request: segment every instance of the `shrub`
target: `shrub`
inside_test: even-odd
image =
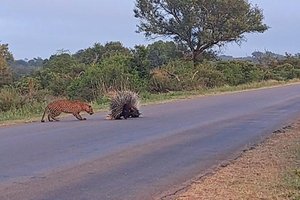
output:
[[[20,108],[24,103],[24,101],[22,97],[19,92],[15,89],[11,87],[5,87],[0,90],[0,111],[4,112],[9,110],[13,108]]]
[[[117,54],[106,58],[99,64],[94,66],[90,66],[83,75],[74,80],[68,88],[68,96],[71,98],[84,99],[89,101],[94,100],[102,97],[106,93],[111,90],[143,90],[145,86],[145,82],[139,77],[138,72],[131,67],[131,63],[132,59],[130,56],[119,54]]]
[[[194,89],[203,88],[213,88],[223,86],[225,83],[225,78],[222,72],[218,71],[212,64],[208,63],[203,63],[205,64],[200,64],[196,66],[196,73],[195,71],[191,78],[192,84]]]
[[[240,84],[251,83],[249,82],[259,81],[263,80],[263,71],[253,63],[245,61],[230,61],[224,62],[226,61],[220,61],[222,62],[217,62],[216,65],[217,70],[218,70],[223,73],[224,76],[227,84],[230,85],[235,86]]]
[[[272,69],[273,77],[274,79],[279,80],[287,80],[296,78],[300,78],[300,69],[296,69],[293,65],[286,63],[285,64],[279,65]]]
[[[152,75],[150,81],[150,90],[158,92],[176,91],[185,90],[192,90],[202,88],[211,88],[220,86],[224,84],[224,78],[222,73],[216,70],[214,66],[209,63],[200,64],[195,66],[192,62],[175,61],[156,69],[152,70]]]

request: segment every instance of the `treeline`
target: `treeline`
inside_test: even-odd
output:
[[[110,42],[103,45],[98,43],[86,49],[80,50],[73,54],[62,49],[47,59],[37,58],[26,61],[13,59],[13,55],[9,52],[8,45],[2,44],[0,48],[0,111],[14,110],[30,105],[32,110],[40,111],[41,107],[35,106],[44,103],[54,98],[62,98],[79,99],[87,101],[102,102],[108,92],[114,90],[132,90],[142,93],[157,93],[215,88],[227,85],[232,86],[254,82],[273,80],[288,80],[300,77],[300,54],[279,56],[270,52],[253,52],[252,61],[236,60],[221,60],[212,52],[202,54],[196,63],[188,49],[174,42],[159,41],[145,46],[136,46],[132,49],[125,47],[119,42]]]

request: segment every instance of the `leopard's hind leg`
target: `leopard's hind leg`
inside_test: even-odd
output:
[[[48,119],[48,121],[50,122],[54,121],[50,118],[52,118],[50,113],[49,115],[48,113],[48,117],[47,115]]]
[[[58,118],[55,118],[61,114],[61,112],[53,112],[48,115],[48,120],[50,121],[54,121],[52,120],[56,121],[60,121],[59,120]]]

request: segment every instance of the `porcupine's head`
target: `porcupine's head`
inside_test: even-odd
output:
[[[111,110],[110,119],[121,119],[121,117],[124,117],[126,119],[130,117],[135,118],[140,116],[139,107],[139,103],[138,94],[134,92],[130,91],[119,91],[114,94],[111,99],[110,110]]]
[[[135,118],[139,117],[141,114],[137,108],[135,107],[130,106],[129,104],[125,104],[123,107],[123,110],[121,116],[122,116],[126,119],[130,117]]]

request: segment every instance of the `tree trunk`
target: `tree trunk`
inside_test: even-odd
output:
[[[192,56],[193,65],[196,66],[197,64],[197,60],[198,52],[194,50],[192,52],[193,55]]]

